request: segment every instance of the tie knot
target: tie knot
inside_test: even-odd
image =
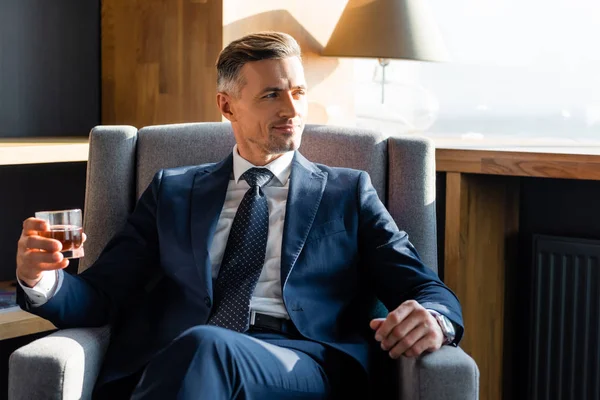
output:
[[[269,170],[265,168],[251,168],[244,173],[241,177],[243,179],[252,187],[257,186],[262,187],[268,183],[274,177],[273,173]]]

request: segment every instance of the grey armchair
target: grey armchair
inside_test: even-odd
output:
[[[137,198],[150,182],[154,173],[161,168],[218,161],[230,152],[234,143],[230,125],[225,123],[199,123],[148,127],[140,130],[127,126],[100,126],[91,131],[86,191],[84,229],[90,238],[86,243],[86,256],[79,265],[79,273],[89,267],[115,232],[120,228],[133,208]],[[301,151],[311,161],[369,171],[374,186],[401,228],[407,231],[426,264],[437,270],[435,201],[435,165],[434,148],[429,140],[411,137],[387,139],[377,132],[348,128],[310,125],[305,128]],[[18,349],[11,355],[9,363],[9,400],[37,399],[89,399],[110,337],[110,327],[61,330]],[[403,358],[397,362],[388,361],[381,369],[388,372],[382,376],[393,376],[380,384],[394,390],[395,398],[415,400],[438,399],[477,399],[479,390],[479,371],[474,361],[459,348],[444,346],[441,350],[415,359]]]

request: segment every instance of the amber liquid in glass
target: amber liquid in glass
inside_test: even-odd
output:
[[[41,235],[47,238],[51,238],[60,241],[62,244],[62,251],[74,250],[79,248],[82,244],[82,227],[71,225],[52,225],[49,231],[45,231],[41,232]]]

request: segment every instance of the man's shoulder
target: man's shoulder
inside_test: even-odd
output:
[[[189,165],[170,168],[166,168],[161,170],[162,178],[174,177],[178,177],[184,175],[193,175],[198,172],[209,170],[214,167],[216,163],[204,163],[206,164],[193,165]]]
[[[358,178],[361,173],[365,172],[365,171],[357,169],[342,167],[336,167],[318,163],[313,163],[316,168],[323,172],[327,173],[329,179],[333,179],[341,177],[348,178]]]
[[[191,185],[196,175],[200,173],[204,173],[205,171],[209,171],[214,167],[216,163],[208,163],[204,164],[182,166],[162,169],[156,173],[161,183],[161,186],[173,186],[171,185],[180,186],[187,186]]]

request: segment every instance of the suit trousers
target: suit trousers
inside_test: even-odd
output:
[[[366,374],[355,360],[335,349],[292,335],[253,329],[246,333],[240,333],[219,327],[202,325],[188,329],[153,357],[141,374],[137,374],[117,383],[108,384],[111,389],[101,388],[103,395],[98,397],[115,399],[128,398],[132,390],[131,399],[163,400],[168,399],[194,400],[201,399],[242,399],[246,400],[265,399],[324,399],[353,397],[365,398],[367,382]]]

